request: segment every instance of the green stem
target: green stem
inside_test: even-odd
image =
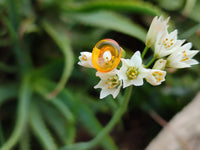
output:
[[[128,104],[131,96],[132,90],[132,86],[131,86],[127,88],[125,93],[125,97],[123,102],[110,121],[102,131],[92,140],[88,142],[83,142],[67,146],[64,147],[59,150],[87,150],[91,149],[99,143],[112,129],[121,118],[125,111],[126,111],[127,107]]]
[[[146,68],[148,68],[156,59],[157,58],[153,57],[150,62],[146,65]]]
[[[149,48],[146,46],[142,53],[142,57],[141,55],[142,59],[143,59]]]

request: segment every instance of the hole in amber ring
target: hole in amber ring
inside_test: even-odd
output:
[[[100,41],[94,46],[92,53],[92,63],[95,69],[101,72],[108,72],[112,70],[117,67],[120,62],[121,56],[121,49],[117,42],[111,39],[104,39]]]

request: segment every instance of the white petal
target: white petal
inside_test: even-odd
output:
[[[134,79],[131,81],[133,85],[138,86],[142,86],[143,84],[143,78],[137,77],[138,78]]]
[[[110,93],[111,92],[105,89],[102,89],[100,93],[100,99],[102,99],[109,95]]]
[[[196,60],[194,59],[189,59],[188,61],[187,59],[187,64],[190,65],[195,65],[200,63]]]
[[[95,86],[94,87],[95,89],[100,88],[104,88],[105,84],[105,81],[100,80],[98,84]]]
[[[164,70],[164,69],[166,65],[166,63],[167,61],[163,59],[160,59],[156,61],[153,67],[153,69],[155,69]]]
[[[125,88],[131,85],[133,85],[131,81],[127,79],[128,80],[123,80],[123,88]]]
[[[141,67],[142,61],[140,51],[136,51],[132,57],[131,58],[131,63],[132,61],[131,66],[135,66],[137,69],[140,65]]]

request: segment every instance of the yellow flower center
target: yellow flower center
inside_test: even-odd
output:
[[[163,73],[162,73],[158,71],[154,71],[152,74],[156,80],[156,82],[160,82],[162,79]]]
[[[120,84],[119,77],[116,75],[110,78],[107,78],[106,82],[105,83],[107,86],[108,84],[108,89],[115,88],[119,86]]]
[[[183,59],[180,61],[184,61],[183,62],[187,60],[189,60],[189,58],[185,56],[187,56],[185,49],[183,52],[182,50],[183,55]]]
[[[167,38],[163,40],[162,43],[166,49],[167,49],[171,48],[174,44],[173,40],[174,42],[174,39],[169,39]]]
[[[139,73],[137,68],[133,67],[131,67],[127,70],[126,74],[129,80],[136,79],[136,77],[137,77]]]
[[[87,59],[86,55],[83,55],[82,58],[82,60],[87,61]]]

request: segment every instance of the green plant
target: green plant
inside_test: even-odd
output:
[[[136,14],[144,19],[139,20],[146,24],[144,17],[151,18],[157,15],[167,15],[159,7],[148,2],[144,1],[125,1],[121,0],[101,1],[94,1],[62,0],[58,1],[54,0],[37,1],[25,0],[0,0],[0,7],[1,24],[0,35],[0,45],[2,49],[0,59],[1,82],[0,87],[0,150],[7,150],[17,148],[23,150],[33,149],[32,141],[37,141],[36,149],[42,148],[47,150],[64,149],[66,145],[74,144],[78,129],[84,127],[92,137],[96,137],[86,147],[94,147],[98,144],[105,149],[110,150],[117,150],[118,148],[113,139],[107,133],[118,122],[112,122],[104,129],[100,122],[96,117],[95,113],[100,112],[113,114],[119,113],[121,117],[129,100],[130,95],[125,96],[124,108],[119,106],[123,103],[123,97],[121,93],[115,102],[110,96],[100,102],[96,100],[97,96],[95,92],[90,85],[98,82],[93,76],[94,72],[88,69],[80,69],[77,65],[79,52],[85,49],[91,50],[95,43],[106,35],[112,37],[111,31],[132,37],[132,39],[137,39],[141,46],[145,40],[147,30],[140,23],[129,18],[129,14]],[[183,91],[181,95],[180,89],[184,88],[190,95],[194,95],[199,89],[199,85],[195,84],[197,75],[199,78],[199,67],[194,67],[189,75],[178,78],[181,73],[176,73],[174,78],[169,75],[169,81],[165,84],[170,85],[168,91],[163,86],[160,93],[149,101],[144,101],[144,95],[139,95],[138,92],[134,92],[135,105],[131,107],[137,107],[147,111],[152,107],[156,109],[160,109],[167,105],[171,110],[178,111],[174,107],[178,105],[177,103],[168,99],[180,96],[184,99]],[[198,1],[193,12],[191,6],[185,7],[183,12],[187,14],[191,23],[187,23],[187,30],[180,37],[187,38],[194,43],[194,46],[199,49],[199,35],[195,33],[199,27],[198,13],[199,3]],[[145,88],[141,91],[150,96],[155,91],[145,84]],[[177,21],[176,23],[171,22],[179,27],[182,23]],[[159,94],[163,101],[154,101],[159,98]],[[127,50],[127,55],[130,55],[131,50]],[[10,110],[13,104],[15,109]],[[186,28],[180,28],[183,32]],[[140,89],[133,89],[136,91],[142,90]],[[189,99],[185,99],[184,104]],[[175,9],[180,9],[181,6]],[[171,94],[167,95],[166,92]]]

